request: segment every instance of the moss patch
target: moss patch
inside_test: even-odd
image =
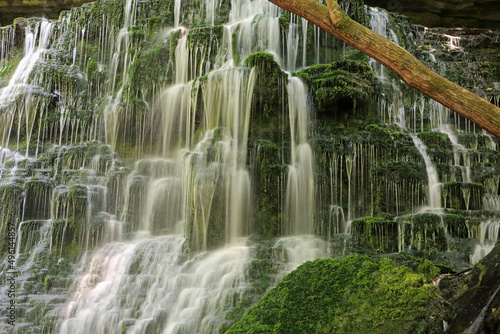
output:
[[[387,252],[398,252],[398,223],[394,221],[389,221],[379,217],[376,218],[372,217],[364,217],[366,218],[359,219],[352,222],[352,233],[362,245],[376,251]]]
[[[327,64],[315,65],[294,74],[303,79],[308,85],[313,92],[314,99],[319,112],[335,113],[339,110],[343,110],[353,111],[362,106],[366,106],[371,99],[373,72],[366,62],[356,61],[340,61]]]
[[[283,105],[285,88],[284,88],[287,81],[287,77],[278,64],[272,55],[264,52],[257,52],[247,57],[244,62],[244,66],[250,68],[255,67],[257,74],[257,79],[254,90],[253,104],[264,116],[280,110],[280,106]]]
[[[441,328],[441,320],[440,314],[442,307],[438,297],[438,291],[429,283],[425,274],[415,272],[404,266],[397,267],[391,260],[378,260],[365,256],[356,255],[340,259],[320,259],[301,265],[297,270],[286,276],[280,284],[260,300],[258,304],[249,310],[240,321],[233,325],[226,333],[294,333],[417,333],[432,332]]]

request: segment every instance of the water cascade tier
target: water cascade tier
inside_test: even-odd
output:
[[[38,18],[20,19],[0,30],[0,251],[2,258],[0,277],[5,283],[15,271],[14,283],[0,287],[0,305],[3,310],[14,304],[16,326],[9,325],[9,313],[0,313],[0,331],[11,333],[225,333],[251,306],[302,263],[320,258],[339,258],[358,253],[395,257],[404,253],[459,269],[478,262],[492,250],[500,234],[500,164],[499,141],[470,122],[407,87],[389,70],[299,17],[262,0],[98,0],[62,13],[58,21]],[[468,35],[464,31],[431,29],[411,25],[408,20],[354,1],[339,1],[342,8],[357,21],[408,49],[433,69],[499,105],[500,96],[500,32],[487,30]]]

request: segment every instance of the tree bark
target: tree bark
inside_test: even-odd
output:
[[[416,89],[452,110],[458,113],[492,134],[500,138],[500,109],[477,95],[439,75],[423,64],[406,50],[395,43],[381,36],[350,18],[340,8],[336,0],[327,0],[328,7],[314,0],[268,0],[282,8],[298,15],[318,26],[340,40],[373,58],[400,77],[407,85]]]

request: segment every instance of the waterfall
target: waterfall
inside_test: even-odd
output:
[[[425,163],[427,173],[428,181],[428,199],[429,209],[435,211],[441,209],[441,185],[439,181],[438,174],[435,166],[430,159],[430,158],[426,151],[426,147],[424,144],[416,135],[412,134],[411,136],[416,146],[423,158]]]
[[[114,44],[114,49],[111,51],[112,57],[110,76],[110,84],[109,91],[116,94],[107,97],[108,102],[103,112],[105,125],[106,141],[110,146],[115,146],[118,138],[118,123],[122,121],[124,111],[122,105],[122,98],[124,87],[118,80],[118,76],[121,75],[123,83],[127,81],[129,73],[129,66],[134,55],[129,53],[130,49],[130,40],[129,29],[135,18],[136,6],[136,0],[126,0],[124,8],[124,22],[123,27],[119,30],[117,38]]]
[[[288,233],[293,235],[302,234],[314,234],[314,193],[315,189],[314,180],[313,152],[307,141],[309,110],[307,103],[307,92],[305,87],[301,80],[297,78],[290,78],[288,85],[291,144],[291,164],[289,167],[287,187],[286,208],[289,222]]]
[[[94,254],[86,272],[82,275],[76,285],[76,294],[63,311],[64,316],[58,327],[58,333],[87,333],[91,331],[95,333],[115,332],[121,327],[132,333],[178,333],[215,332],[222,321],[220,307],[226,304],[235,302],[247,287],[244,271],[250,260],[247,247],[240,246],[224,249],[208,254],[200,254],[196,260],[182,261],[182,250],[186,239],[181,236],[173,235],[159,238],[142,240],[124,244],[109,244]]]
[[[10,140],[10,136],[15,119],[18,119],[19,133],[21,128],[22,123],[24,123],[26,134],[26,140],[28,147],[31,142],[32,134],[37,117],[43,117],[43,113],[39,116],[37,115],[39,104],[44,103],[43,96],[41,100],[39,95],[44,95],[34,85],[30,85],[28,81],[29,77],[32,73],[33,69],[48,48],[53,24],[47,20],[43,20],[34,26],[34,31],[30,27],[26,27],[26,36],[24,44],[24,55],[10,79],[6,87],[1,89],[0,98],[0,109],[2,113],[0,120],[2,124],[2,136],[1,146],[6,147]],[[25,98],[19,103],[15,102],[20,95]],[[19,147],[20,139],[18,134],[17,143],[17,147]]]
[[[500,221],[495,219],[490,219],[484,222],[481,222],[480,227],[480,235],[479,244],[477,244],[471,256],[471,263],[476,264],[490,252],[494,247],[499,238],[500,225]]]
[[[72,25],[72,19],[79,14],[71,12],[64,18],[53,45],[61,45],[57,38],[67,38],[66,33],[75,32],[75,39],[71,43],[71,68],[87,67],[85,81],[100,100],[102,113],[92,121],[94,136],[106,139],[110,152],[95,146],[76,145],[64,146],[65,136],[71,133],[71,143],[78,141],[75,129],[80,125],[73,121],[67,106],[69,91],[59,91],[62,104],[57,127],[52,130],[59,146],[52,149],[51,154],[58,167],[53,177],[63,184],[51,185],[50,210],[43,226],[42,249],[62,258],[69,252],[88,250],[77,265],[70,298],[60,310],[54,329],[59,333],[116,332],[124,328],[131,333],[174,333],[215,332],[226,323],[225,312],[243,301],[251,286],[248,269],[256,254],[247,238],[253,231],[253,184],[247,162],[252,102],[256,75],[255,70],[234,66],[236,53],[245,58],[259,48],[274,55],[278,62],[293,70],[297,61],[299,33],[296,17],[286,47],[282,47],[278,19],[281,11],[266,1],[233,1],[229,22],[224,27],[225,39],[214,40],[212,45],[198,44],[193,37],[201,29],[181,27],[182,20],[189,20],[180,2],[174,4],[173,27],[161,32],[158,44],[169,44],[171,82],[163,87],[131,87],[130,80],[137,80],[135,62],[141,55],[135,46],[142,1],[128,0],[123,2],[123,16],[118,25],[113,25],[112,16],[102,15],[102,27]],[[294,234],[314,234],[314,170],[312,150],[308,143],[309,110],[305,85],[298,78],[290,78],[289,94],[296,97],[289,105],[292,147],[287,196],[290,228],[286,231],[290,238],[276,241],[278,267],[282,267],[273,282],[305,261],[328,255],[326,244],[316,237],[296,238]],[[47,50],[51,28],[58,24],[42,20],[35,33],[27,28],[25,56],[4,92],[15,85],[26,84],[38,58]],[[137,141],[145,145],[137,154],[141,157],[128,172],[111,152],[138,129],[140,134]],[[33,233],[23,231],[29,222],[23,220],[19,225],[17,251],[20,257],[36,244]],[[216,1],[205,1],[206,17],[214,27],[219,5]],[[99,53],[86,56],[90,36],[99,36]],[[132,89],[138,89],[137,105],[126,102]],[[7,146],[12,129],[5,128],[2,145]],[[141,102],[144,114],[140,118],[134,115]],[[235,53],[226,53],[234,39]],[[303,31],[304,59],[307,24]],[[303,187],[307,193],[307,202],[302,202]],[[14,124],[14,118],[1,124]],[[248,38],[256,33],[258,38]],[[98,134],[102,125],[103,135]]]

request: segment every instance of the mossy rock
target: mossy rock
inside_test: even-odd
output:
[[[19,235],[21,242],[19,249],[20,253],[30,252],[33,247],[40,241],[42,233],[42,229],[43,225],[47,224],[47,220],[26,220],[21,223],[19,228],[20,230],[20,235]]]
[[[459,210],[481,210],[484,202],[482,201],[485,191],[484,185],[477,183],[465,183],[452,181],[454,182],[447,182],[443,184],[441,194],[443,207]]]
[[[469,234],[469,230],[467,224],[468,220],[464,217],[460,215],[448,214],[442,216],[443,222],[445,225],[450,236],[457,238],[468,238]]]
[[[398,251],[398,223],[394,221],[390,221],[380,217],[365,217],[365,218],[354,220],[351,225],[351,233],[357,238],[361,245],[374,251],[378,251],[387,253],[396,252]]]
[[[191,64],[192,68],[191,71],[196,74],[201,72],[206,73],[207,66],[213,67],[218,62],[217,55],[223,43],[224,26],[220,25],[215,26],[191,28],[186,38],[188,46],[192,55]],[[194,60],[199,61],[199,63],[192,61]]]
[[[452,145],[450,139],[444,134],[440,132],[429,131],[427,132],[423,132],[417,135],[428,148],[440,148],[450,150],[452,150]]]
[[[7,183],[9,184],[0,185],[0,233],[3,237],[0,241],[0,254],[3,254],[9,250],[15,249],[15,237],[17,233],[18,224],[21,220],[23,201],[23,189],[19,184],[13,183]]]
[[[175,49],[175,44],[159,42],[158,43],[149,47],[138,51],[131,63],[128,85],[134,95],[136,94],[139,96],[145,89],[147,93],[154,87],[161,87],[172,81],[173,70],[171,57]],[[178,37],[178,32],[171,32],[170,39],[177,42]]]
[[[404,180],[408,181],[425,182],[427,178],[426,170],[424,165],[419,163],[403,161],[394,161],[377,165],[371,169],[372,176],[377,176],[385,178],[387,180],[391,180],[395,182],[401,182]]]
[[[279,146],[272,142],[267,140],[259,140],[252,143],[252,149],[251,151],[254,156],[251,169],[254,182],[254,192],[256,200],[256,214],[257,224],[256,233],[260,236],[267,238],[280,237],[283,220],[283,215],[284,187],[288,173],[288,166],[283,164],[282,155],[283,149]]]
[[[469,275],[465,277],[462,284],[462,288],[453,303],[457,310],[456,316],[449,328],[449,333],[460,333],[465,332],[469,329],[476,328],[469,332],[480,333],[484,330],[488,333],[497,333],[500,323],[498,319],[498,310],[500,307],[500,297],[498,293],[500,287],[500,283],[498,279],[500,275],[500,267],[498,264],[500,260],[500,244],[497,244],[489,254],[473,267]]]
[[[248,56],[244,61],[244,66],[250,68],[255,68],[257,77],[253,95],[253,104],[255,109],[263,116],[275,115],[281,111],[283,106],[287,106],[286,101],[286,91],[287,75],[283,72],[278,64],[274,59],[273,55],[263,52],[258,52]]]
[[[367,106],[371,100],[373,74],[372,70],[366,62],[358,61],[340,61],[329,64],[313,65],[294,74],[306,82],[313,95],[316,106],[319,112],[323,113],[336,115],[342,111],[352,112],[363,108]]]
[[[53,186],[51,182],[47,180],[35,179],[30,179],[25,184],[25,197],[24,220],[39,219],[50,219],[50,206],[52,195]]]
[[[82,247],[85,236],[85,227],[80,223],[67,220],[57,220],[52,223],[51,242],[51,250],[54,255],[64,258],[75,258],[81,255],[83,249]]]
[[[240,333],[278,333],[282,334],[321,333],[434,333],[442,329],[442,306],[437,289],[429,281],[428,275],[415,272],[404,266],[395,266],[391,260],[381,260],[359,255],[338,259],[319,259],[312,262],[307,262],[283,278],[282,282],[266,295],[225,333],[231,334]]]
[[[400,223],[410,223],[403,228],[405,229],[409,227],[410,231],[404,231],[403,234],[405,237],[405,244],[409,245],[413,248],[420,251],[434,252],[438,251],[446,251],[447,247],[447,243],[445,231],[442,225],[442,221],[440,215],[429,213],[421,213],[402,218]]]
[[[59,295],[62,289],[68,289],[73,281],[70,279],[75,261],[72,261],[75,259],[61,258],[50,250],[47,248],[39,252],[36,252],[34,256],[30,258],[31,264],[29,270],[30,275],[27,279],[25,284],[21,288],[25,294],[38,294],[49,293],[56,291]]]
[[[79,222],[85,222],[87,211],[88,202],[87,195],[87,187],[82,185],[74,185],[67,188],[60,188],[55,190],[52,201],[52,217],[55,219],[70,219]]]
[[[500,164],[496,164],[487,162],[478,162],[471,165],[472,182],[484,184],[490,179],[494,182],[500,174]],[[497,193],[498,191],[498,182],[497,184]],[[492,194],[496,194],[495,192]]]
[[[143,214],[143,210],[144,204],[147,198],[147,190],[149,178],[139,175],[133,175],[128,179],[129,184],[126,190],[125,198],[129,198],[124,208],[124,212],[123,216],[125,223],[126,221],[125,228],[126,233],[131,233],[140,230],[141,224],[141,218]]]

